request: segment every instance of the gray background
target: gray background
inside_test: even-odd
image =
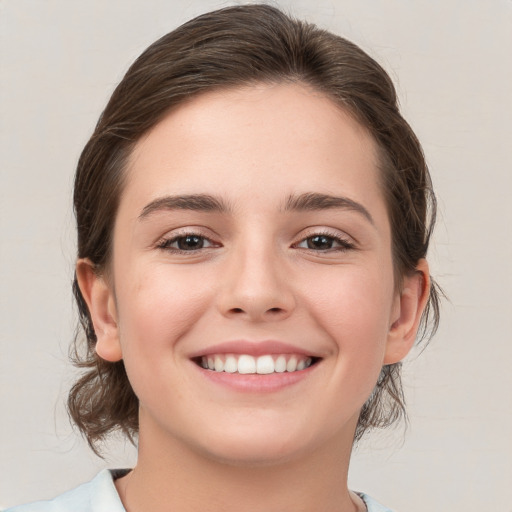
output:
[[[423,143],[440,201],[440,218],[430,259],[433,272],[451,299],[444,304],[441,330],[427,349],[410,357],[405,377],[411,422],[406,435],[400,430],[370,437],[356,452],[351,470],[351,486],[372,494],[398,512],[512,510],[512,369],[512,209],[511,134],[512,100],[512,2],[508,0],[446,0],[442,1],[354,0],[282,1],[278,5],[355,41],[381,62],[396,82],[404,113]],[[121,467],[133,464],[134,452],[119,441],[108,449],[106,462],[96,458],[69,425],[63,404],[74,373],[67,361],[67,348],[73,332],[75,315],[70,293],[74,256],[74,230],[70,196],[75,163],[108,97],[131,61],[154,39],[201,12],[230,4],[218,1],[124,0],[0,0],[0,213],[0,307],[0,506],[53,496],[93,476],[102,466]]]

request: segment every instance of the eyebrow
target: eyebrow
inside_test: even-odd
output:
[[[219,198],[206,194],[190,194],[186,195],[166,196],[153,200],[145,206],[139,216],[139,220],[143,220],[152,214],[160,211],[177,210],[189,210],[207,212],[228,213],[233,210],[226,202]],[[306,193],[298,195],[290,195],[285,203],[284,211],[317,211],[329,209],[343,209],[356,211],[361,214],[374,226],[374,221],[372,216],[364,206],[357,202],[348,198],[318,193]]]
[[[222,199],[206,194],[191,194],[187,195],[165,196],[152,201],[145,206],[139,216],[139,220],[143,220],[155,212],[171,210],[187,210],[224,213],[231,211],[231,208]]]
[[[372,225],[375,225],[373,217],[367,209],[361,204],[353,200],[346,197],[341,197],[318,193],[305,193],[300,195],[290,195],[286,201],[284,211],[317,211],[329,209],[340,209],[351,210],[359,213],[365,217]]]

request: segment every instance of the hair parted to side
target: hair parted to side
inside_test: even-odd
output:
[[[113,227],[123,186],[125,164],[136,142],[174,107],[206,91],[258,83],[301,82],[325,94],[356,118],[371,133],[379,148],[382,184],[390,218],[396,280],[399,287],[401,276],[415,271],[416,265],[426,254],[435,217],[436,205],[429,174],[420,144],[412,130],[399,111],[394,86],[383,68],[353,43],[308,23],[293,19],[272,6],[256,4],[226,8],[199,16],[156,41],[131,66],[111,97],[79,159],[75,177],[74,204],[78,233],[78,258],[89,258],[99,274],[107,271],[111,252]],[[76,336],[72,356],[76,366],[86,370],[69,392],[68,406],[71,417],[98,454],[98,445],[111,432],[120,430],[132,440],[138,431],[138,401],[127,378],[123,362],[112,363],[100,359],[95,352],[96,337],[90,316],[75,276],[73,288],[86,341],[85,346],[80,331]],[[358,440],[370,428],[387,426],[406,414],[398,364],[384,366],[374,391],[362,409],[355,436]],[[429,301],[423,317],[421,338],[436,329],[439,316],[439,293],[433,281]]]

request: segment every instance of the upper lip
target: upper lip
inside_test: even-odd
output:
[[[189,358],[219,354],[232,354],[258,356],[272,354],[291,354],[302,355],[312,357],[320,357],[319,355],[307,350],[294,345],[274,340],[253,341],[243,340],[236,340],[234,341],[228,341],[206,347],[191,354]]]

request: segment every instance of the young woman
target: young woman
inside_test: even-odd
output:
[[[78,257],[74,289],[88,346],[78,364],[87,370],[69,393],[70,414],[95,451],[111,431],[120,430],[137,442],[138,462],[132,470],[103,471],[92,481],[51,501],[22,506],[15,511],[256,511],[385,511],[374,499],[346,488],[352,444],[370,428],[388,426],[404,414],[399,365],[429,321],[437,324],[438,298],[425,261],[436,205],[419,141],[398,111],[395,90],[385,71],[354,44],[262,4],[227,8],[198,17],[155,42],[134,63],[113,94],[81,156],[76,175],[74,199],[78,230]]]

